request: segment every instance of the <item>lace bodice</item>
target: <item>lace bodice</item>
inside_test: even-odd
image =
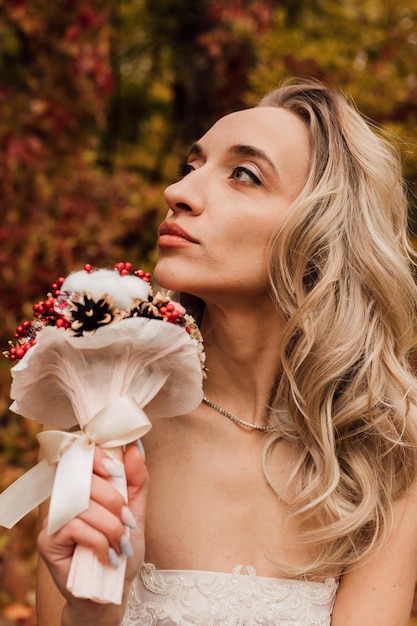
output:
[[[261,577],[257,576],[254,568],[250,566],[245,567],[238,566],[230,573],[191,571],[157,570],[152,564],[145,564],[132,587],[124,620],[122,626],[292,626],[330,626],[332,609],[337,588],[336,580],[329,578],[323,583]]]

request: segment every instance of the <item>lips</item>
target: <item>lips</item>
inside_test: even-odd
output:
[[[160,243],[164,241],[175,240],[181,240],[185,242],[196,243],[199,242],[190,235],[176,223],[163,222],[160,227],[158,233],[159,237],[158,242]]]

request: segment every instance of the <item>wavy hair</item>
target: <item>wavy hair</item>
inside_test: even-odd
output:
[[[292,568],[293,573],[319,577],[350,568],[361,558],[377,548],[389,534],[392,502],[408,492],[417,477],[416,381],[410,366],[410,354],[415,344],[417,291],[412,272],[413,254],[407,235],[407,201],[398,154],[392,143],[365,121],[351,102],[340,93],[314,81],[289,81],[262,99],[258,106],[282,107],[301,118],[309,130],[311,145],[311,162],[305,187],[289,209],[285,223],[273,237],[270,250],[270,281],[272,296],[278,309],[284,313],[286,321],[281,357],[282,371],[274,393],[272,406],[277,415],[277,430],[266,445],[263,462],[266,476],[279,495],[269,464],[270,455],[277,441],[283,437],[299,446],[299,458],[291,478],[297,486],[295,497],[287,501],[289,508],[303,523],[303,544],[314,548],[315,557],[303,568]]]

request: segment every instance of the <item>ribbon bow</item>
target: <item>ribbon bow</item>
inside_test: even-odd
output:
[[[123,396],[111,402],[101,410],[79,432],[45,431],[36,435],[46,458],[17,480],[0,495],[0,525],[10,529],[28,513],[51,495],[47,533],[52,534],[89,507],[91,489],[93,459],[95,446],[108,449],[123,446],[140,438],[150,430],[151,425],[146,415],[133,398],[128,396]]]

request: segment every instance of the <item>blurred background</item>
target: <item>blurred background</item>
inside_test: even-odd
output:
[[[289,76],[315,76],[353,96],[361,112],[392,133],[403,156],[410,201],[410,232],[417,217],[414,195],[417,181],[417,0],[52,0],[0,0],[0,346],[5,350],[17,324],[32,317],[32,304],[45,297],[55,279],[88,263],[97,266],[111,266],[118,261],[130,261],[137,267],[153,272],[156,229],[165,211],[161,190],[175,178],[188,144],[198,138],[217,118],[233,110],[254,105],[264,93]],[[0,626],[33,626],[37,520],[35,511],[10,531],[0,530]],[[36,425],[9,412],[10,362],[1,356],[0,365],[0,491],[37,462]]]

